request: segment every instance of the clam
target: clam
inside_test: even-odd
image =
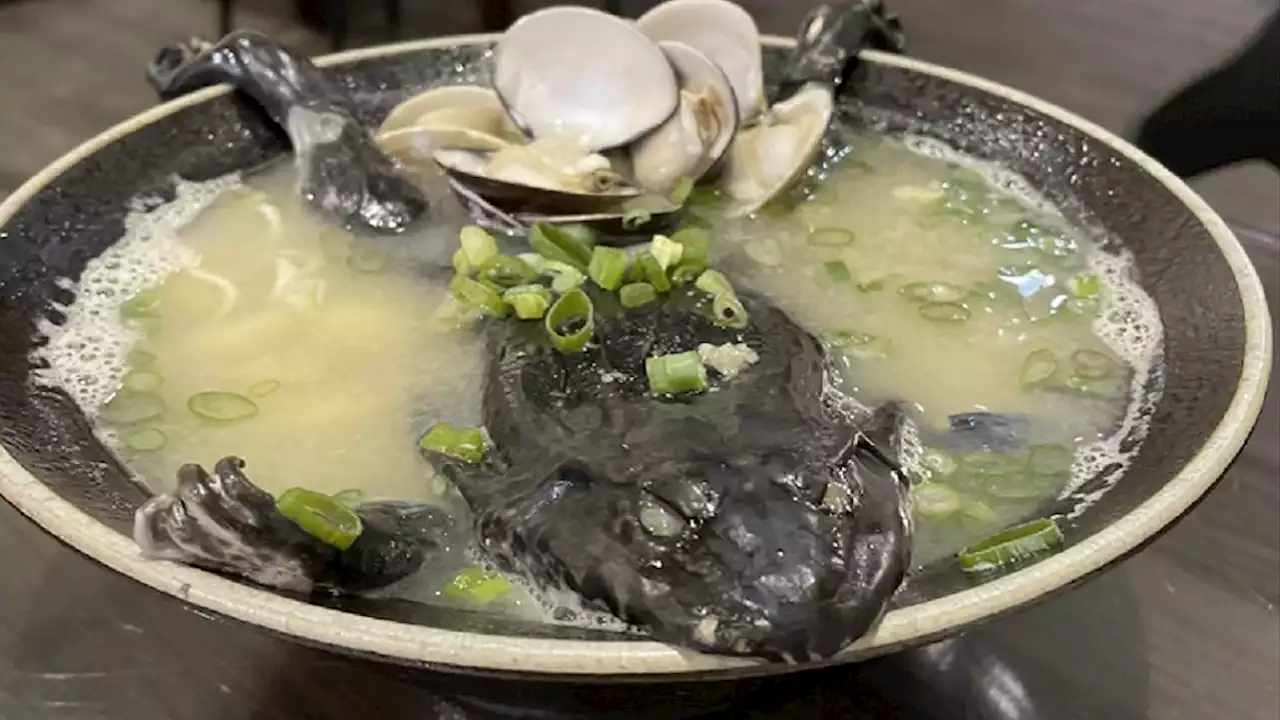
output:
[[[633,144],[631,151],[632,172],[638,185],[648,191],[667,192],[683,178],[700,179],[715,167],[724,156],[738,128],[738,112],[734,93],[728,79],[722,70],[706,56],[685,44],[673,41],[658,43],[677,74],[680,90],[679,104],[675,113],[660,126]]]
[[[723,70],[733,88],[739,116],[743,123],[752,122],[764,109],[763,64],[759,31],[751,15],[738,5],[727,0],[670,0],[654,7],[636,20],[636,28],[655,41],[674,41],[682,43],[703,54]]]
[[[427,114],[446,109],[475,108],[489,108],[502,111],[502,105],[496,93],[492,89],[478,86],[461,85],[441,87],[416,94],[393,108],[383,122],[379,130],[380,135],[413,126],[418,119]]]
[[[831,87],[818,83],[811,83],[804,86],[793,96],[774,105],[763,115],[758,123],[743,131],[735,138],[721,182],[722,187],[734,201],[726,213],[731,216],[743,216],[753,212],[792,186],[805,172],[818,152],[834,110],[834,93]]]

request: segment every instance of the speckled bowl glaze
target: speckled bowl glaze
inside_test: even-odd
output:
[[[94,439],[85,420],[63,394],[32,386],[30,375],[36,320],[70,299],[58,279],[78,277],[86,262],[121,237],[130,199],[142,193],[172,197],[174,178],[205,179],[260,165],[288,151],[285,142],[252,105],[222,88],[211,88],[155,108],[105,132],[58,160],[0,205],[0,494],[34,521],[89,557],[183,602],[319,647],[399,663],[473,673],[606,680],[727,678],[787,671],[790,667],[695,654],[645,640],[603,633],[513,623],[400,601],[332,600],[323,605],[271,592],[196,569],[142,559],[130,538],[133,511],[146,496],[112,455]],[[978,585],[945,562],[918,574],[880,625],[834,662],[856,660],[942,637],[1057,593],[1143,546],[1182,515],[1212,487],[1244,442],[1259,412],[1271,359],[1270,324],[1261,286],[1245,254],[1222,220],[1179,180],[1121,139],[1057,107],[994,83],[919,61],[867,52],[844,110],[854,117],[882,122],[889,131],[930,135],[972,155],[1002,163],[1025,177],[1078,223],[1100,223],[1134,253],[1141,282],[1156,300],[1165,324],[1163,376],[1166,390],[1152,409],[1150,433],[1127,474],[1089,508],[1065,523],[1066,548],[1030,567]],[[486,71],[491,36],[437,39],[345,53],[322,61],[358,97],[364,121],[373,126],[404,96],[431,86],[476,81]],[[766,52],[770,75],[776,70],[787,42],[770,38]],[[1046,507],[1044,512],[1068,514],[1080,501],[1075,495]],[[1101,478],[1079,493],[1099,490]]]

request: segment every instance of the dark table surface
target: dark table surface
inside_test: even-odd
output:
[[[1276,720],[1280,715],[1280,451],[1277,392],[1271,392],[1252,439],[1225,478],[1198,508],[1141,554],[1083,586],[1022,613],[948,641],[860,665],[808,673],[743,691],[738,704],[715,718],[1029,719]],[[496,716],[446,695],[454,682],[440,676],[397,670],[329,655],[217,620],[116,575],[62,546],[0,501],[0,720],[72,720],[104,718],[135,720],[228,720],[357,718],[478,720]],[[1273,318],[1280,317],[1280,244],[1274,236],[1238,229],[1265,283]],[[622,708],[602,711],[599,689],[561,690],[568,702],[597,709],[595,717],[622,717]]]

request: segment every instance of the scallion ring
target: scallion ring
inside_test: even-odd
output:
[[[1079,377],[1092,380],[1104,378],[1111,374],[1115,368],[1117,362],[1104,353],[1091,350],[1078,350],[1071,355],[1074,374]]]
[[[363,525],[359,516],[350,508],[324,494],[301,488],[292,488],[279,496],[275,501],[276,508],[281,514],[309,535],[339,550],[348,550],[362,534]]]
[[[420,441],[420,447],[425,451],[439,454],[470,463],[477,463],[483,459],[489,448],[489,441],[483,428],[475,427],[458,428],[449,423],[439,423],[431,428]]]
[[[591,250],[577,238],[554,225],[544,222],[538,222],[533,227],[529,240],[533,250],[547,259],[565,263],[585,273],[591,256]]]
[[[472,268],[479,268],[499,254],[496,241],[486,230],[477,226],[465,226],[460,233],[460,244],[466,260]]]
[[[509,308],[500,295],[499,291],[472,278],[461,275],[455,275],[450,282],[450,291],[455,298],[468,305],[495,317],[505,317]]]
[[[652,285],[646,282],[632,283],[622,286],[619,292],[619,299],[624,308],[630,309],[643,306],[652,302],[656,299],[656,292]]]
[[[594,331],[594,306],[589,297],[580,289],[574,289],[560,297],[550,309],[544,320],[547,334],[555,348],[563,353],[573,353],[581,351],[588,343]]]
[[[550,307],[551,295],[547,288],[542,285],[534,284],[527,284],[513,287],[505,291],[502,299],[513,308],[517,317],[525,320],[542,318]]]
[[[714,296],[712,306],[713,323],[721,327],[736,329],[742,329],[747,327],[749,319],[746,309],[741,302],[735,295],[726,293]]]
[[[1019,381],[1022,387],[1027,388],[1038,386],[1050,379],[1057,373],[1058,363],[1055,355],[1051,350],[1042,348],[1034,351],[1027,356],[1022,365]]]
[[[588,275],[596,285],[607,290],[616,290],[621,284],[629,263],[629,254],[623,249],[605,246],[597,246],[593,249],[588,268]]]
[[[993,570],[1007,564],[1018,562],[1055,549],[1063,545],[1064,537],[1056,522],[1051,518],[1041,518],[1000,532],[965,549],[958,554],[958,560],[964,571],[977,572]]]
[[[655,395],[663,396],[689,392],[702,392],[709,386],[706,369],[700,356],[696,350],[656,356],[646,358],[645,366],[651,392]]]

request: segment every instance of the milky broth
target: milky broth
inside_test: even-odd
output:
[[[243,456],[249,478],[273,494],[297,485],[332,494],[354,488],[376,497],[455,503],[458,499],[420,456],[417,439],[434,423],[478,424],[483,362],[480,338],[467,330],[471,319],[448,294],[448,258],[457,244],[458,225],[444,225],[409,239],[357,240],[312,216],[296,196],[294,168],[285,165],[239,183],[180,187],[179,202],[200,203],[181,212],[163,208],[133,216],[130,235],[86,270],[65,325],[41,328],[50,337],[42,379],[68,390],[131,470],[156,491],[172,490],[180,465]],[[1145,296],[1095,243],[1038,201],[997,192],[982,176],[913,150],[897,140],[854,135],[813,191],[749,221],[716,218],[716,198],[702,197],[697,205],[713,226],[713,262],[740,286],[766,294],[816,335],[846,332],[859,340],[835,349],[844,369],[845,390],[864,405],[901,401],[912,421],[906,462],[918,479],[953,484],[964,500],[962,510],[943,520],[918,522],[917,561],[926,563],[1025,516],[1098,465],[1078,462],[1015,499],[992,497],[962,473],[942,474],[919,462],[921,445],[941,444],[949,415],[978,411],[1026,415],[1029,431],[1019,441],[1074,450],[1107,440],[1130,410],[1131,367],[1142,376],[1158,348],[1158,316],[1141,315],[1145,345],[1135,351],[1102,340],[1111,297]],[[1029,352],[1044,349],[1058,358],[1064,382],[1071,353],[1086,349],[1116,359],[1116,372],[1077,388],[1058,383],[1030,390],[1019,381]],[[971,292],[960,303],[971,315],[963,323],[929,320],[900,288],[922,281],[943,281]],[[122,382],[161,398],[165,411],[140,425],[104,422],[104,403]],[[237,422],[209,422],[190,411],[188,399],[204,391],[233,392],[256,405],[256,416]],[[1001,283],[999,269],[1049,285],[1054,302],[1024,302],[1016,292],[985,302],[970,291],[981,283]],[[1029,219],[1059,239],[1039,247],[1013,247],[1007,229]],[[960,183],[988,196],[971,216],[944,205]],[[1071,276],[1098,276],[1101,294],[1094,308],[1066,289]],[[826,227],[853,233],[849,244],[818,247],[807,242],[812,231]],[[164,434],[161,449],[135,443],[140,429]],[[425,595],[440,599],[438,578],[425,583]]]

